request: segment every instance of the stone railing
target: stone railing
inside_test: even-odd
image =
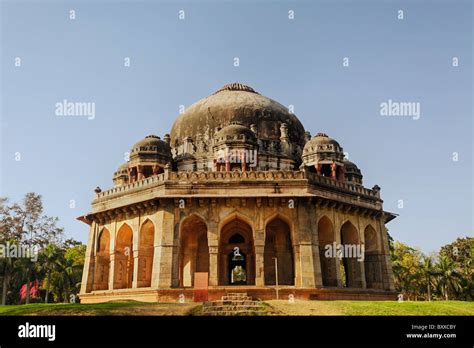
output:
[[[302,180],[306,179],[313,184],[336,188],[358,194],[375,197],[379,197],[377,192],[363,187],[334,180],[334,179],[322,176],[306,171],[254,171],[242,172],[238,171],[228,172],[221,172],[203,171],[201,172],[168,172],[146,178],[136,182],[112,188],[108,190],[98,193],[96,198],[99,199],[127,192],[136,189],[163,184],[167,181],[185,181],[193,183],[203,183],[211,181],[235,181],[258,180],[264,181],[283,180]]]
[[[102,198],[110,196],[121,193],[124,193],[133,189],[135,189],[150,186],[154,184],[160,183],[164,183],[165,178],[164,173],[153,176],[131,183],[120,186],[117,186],[105,191],[103,191],[97,194],[97,198]]]
[[[358,194],[369,196],[377,198],[379,197],[378,191],[376,191],[364,187],[335,180],[331,178],[316,174],[317,173],[306,172],[305,175],[308,180],[312,183],[327,186],[335,187],[341,189],[345,191],[349,191],[353,193]]]
[[[171,172],[169,176],[169,180],[179,180],[198,181],[221,180],[270,180],[301,179],[305,179],[304,172],[300,171],[249,171],[245,172],[235,171],[229,172]]]

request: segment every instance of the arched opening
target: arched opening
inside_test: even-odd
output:
[[[334,231],[332,222],[325,216],[319,220],[318,227],[318,233],[319,249],[321,269],[322,278],[322,282],[323,286],[337,286],[337,271],[338,259],[336,254],[334,253],[335,239]],[[330,252],[326,252],[329,250]]]
[[[252,228],[245,222],[237,218],[235,218],[222,227],[220,235],[219,252],[219,265],[218,269],[219,279],[219,285],[255,285],[255,258]]]
[[[130,226],[124,223],[117,233],[115,251],[114,289],[132,288],[134,263],[133,252],[133,232]]]
[[[294,285],[294,266],[293,253],[290,228],[286,222],[278,218],[275,218],[267,224],[266,229],[264,256],[264,281],[265,285],[276,285],[275,257],[277,259],[278,275],[278,285]]]
[[[377,237],[375,229],[369,224],[364,230],[365,250],[365,255],[364,262],[365,272],[366,288],[382,288],[382,275],[381,264],[379,258],[377,244]]]
[[[109,280],[110,254],[110,233],[105,227],[100,233],[98,237],[96,255],[96,264],[94,282],[94,290],[107,290],[109,286],[108,282]]]
[[[179,262],[180,276],[180,286],[185,287],[190,287],[194,286],[194,276],[195,272],[205,272],[209,273],[209,251],[207,235],[207,225],[202,219],[195,215],[191,215],[182,222],[181,226]]]
[[[344,277],[343,284],[347,287],[361,288],[362,287],[360,262],[358,261],[359,257],[359,243],[358,232],[354,225],[348,220],[341,228],[341,245],[343,254],[342,261]]]
[[[153,223],[149,220],[146,220],[142,225],[140,231],[139,238],[138,261],[138,272],[137,287],[147,287],[151,286],[152,267],[153,263],[154,251],[154,237],[155,231]]]

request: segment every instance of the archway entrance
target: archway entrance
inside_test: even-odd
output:
[[[221,233],[219,248],[219,285],[255,285],[255,257],[252,230],[248,224],[237,218],[223,226]]]
[[[109,278],[110,256],[110,234],[108,230],[104,228],[99,235],[98,240],[96,259],[96,274],[94,280],[94,290],[107,290],[109,286]]]
[[[335,255],[331,257],[326,257],[326,246],[329,245],[332,247],[335,240],[333,225],[331,221],[325,215],[319,220],[318,227],[318,232],[319,250],[321,267],[322,281],[323,286],[337,286],[337,266],[339,261]]]
[[[264,254],[264,279],[265,285],[276,285],[275,257],[277,259],[278,275],[278,283],[281,285],[294,285],[294,267],[293,252],[290,228],[286,222],[278,218],[276,218],[267,224],[266,231]]]
[[[154,235],[155,231],[153,223],[150,220],[146,220],[142,225],[140,229],[139,239],[138,262],[138,287],[147,287],[151,286],[152,267],[153,263],[154,251]]]
[[[207,225],[202,219],[195,215],[191,215],[182,222],[181,229],[180,243],[179,264],[180,274],[179,278],[181,287],[194,287],[194,276],[196,272],[205,272],[209,273],[209,251],[207,235]]]
[[[381,263],[379,259],[377,243],[377,235],[375,230],[372,226],[368,225],[364,231],[365,249],[365,257],[364,262],[365,272],[366,288],[382,288],[382,276]]]
[[[118,230],[115,251],[115,268],[114,289],[132,288],[133,279],[134,262],[133,253],[133,232],[130,226],[125,224]]]
[[[344,283],[346,287],[357,288],[362,288],[361,270],[361,266],[357,259],[357,256],[353,255],[343,255],[342,263],[345,276],[345,281]],[[350,249],[355,250],[355,247],[359,245],[359,237],[358,232],[356,228],[351,222],[347,221],[341,228],[341,243],[343,247],[345,252]]]

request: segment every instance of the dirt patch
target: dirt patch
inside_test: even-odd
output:
[[[332,315],[344,315],[344,311],[340,310],[329,304],[317,301],[304,301],[296,300],[292,303],[288,301],[284,300],[269,300],[271,301],[266,301],[272,309],[271,314],[274,315],[305,316]]]

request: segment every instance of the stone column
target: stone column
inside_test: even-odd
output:
[[[341,245],[341,236],[340,232],[341,224],[341,220],[340,222],[341,217],[337,213],[333,213],[333,219],[334,235],[334,239],[336,243],[336,246]],[[338,257],[336,257],[336,269],[337,287],[343,287],[343,283],[341,269],[341,259]]]
[[[230,172],[230,168],[231,168],[229,159],[227,158],[226,157],[225,164],[225,170],[226,172]]]
[[[114,289],[115,273],[115,250],[114,250],[110,252],[110,258],[109,277],[109,283],[108,288],[109,290],[113,290]]]
[[[209,245],[209,286],[217,286],[218,284],[218,246],[217,244],[215,245]]]
[[[388,290],[395,291],[394,278],[391,261],[390,259],[388,238],[386,230],[385,225],[381,218],[378,222],[378,229],[381,236],[382,246],[381,244],[382,249],[381,254],[379,258],[382,264],[382,281],[384,290]]]
[[[139,285],[138,277],[139,279],[139,244],[140,222],[140,216],[138,212],[135,212],[137,215],[130,219],[129,223],[132,230],[132,251],[131,249],[133,260],[133,269],[132,284],[132,288],[137,288]]]
[[[132,288],[136,288],[139,287],[139,262],[139,251],[138,246],[136,249],[134,244],[133,257],[133,273]]]
[[[155,288],[170,288],[173,284],[173,258],[175,249],[174,240],[174,207],[172,203],[168,202],[164,202],[161,210],[157,212],[156,222],[157,220],[156,229],[160,232],[154,242],[154,253],[152,277],[152,282],[151,286]]]
[[[265,239],[265,235],[264,230],[257,230],[256,233],[257,238],[255,240],[255,272],[256,270],[255,279],[255,286],[264,286],[264,255]]]
[[[208,229],[207,234],[209,250],[209,286],[218,286],[218,265],[219,261],[218,257],[219,241],[219,236],[218,225],[216,221],[212,220],[208,222]],[[210,209],[217,209],[215,206]]]
[[[241,156],[241,168],[242,172],[245,172],[247,170],[246,159],[245,153],[244,152]]]
[[[80,293],[83,294],[91,292],[93,288],[95,269],[95,258],[94,256],[96,247],[97,229],[97,224],[93,221],[90,226],[89,232],[89,236],[87,246],[83,272]]]
[[[309,201],[302,200],[298,205],[297,210],[297,220],[294,226],[297,228],[297,240],[293,240],[296,245],[295,260],[297,261],[295,265],[296,283],[301,287],[315,287],[318,269],[315,266],[315,261],[313,258],[314,253],[312,239],[313,228],[316,228],[313,223],[307,223],[312,220],[312,215],[314,215],[313,206]]]

